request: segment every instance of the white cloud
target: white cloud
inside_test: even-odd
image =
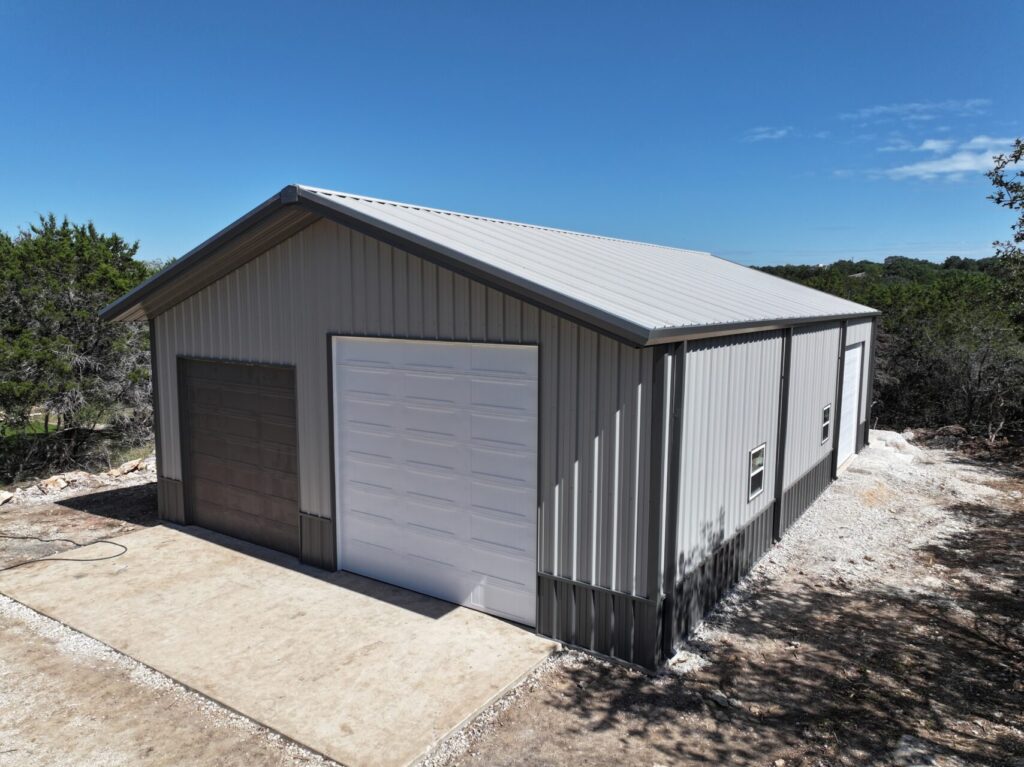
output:
[[[966,116],[983,114],[991,102],[987,99],[966,99],[923,102],[911,102],[871,106],[862,108],[852,112],[841,114],[840,118],[846,120],[857,120],[865,122],[887,122],[894,121],[909,122],[930,121],[946,115]]]
[[[937,154],[942,154],[952,149],[956,142],[952,140],[944,139],[926,139],[919,144],[915,144],[903,138],[894,138],[887,144],[878,148],[878,152],[933,152]]]
[[[903,138],[891,139],[885,146],[878,147],[877,151],[882,152],[903,152],[912,151],[916,148],[915,145]]]
[[[981,150],[995,154],[1007,151],[1012,147],[1015,139],[1009,138],[995,138],[985,135],[977,136],[960,145],[960,149],[967,151],[977,150]]]
[[[769,140],[776,140],[781,139],[791,134],[793,130],[792,126],[782,127],[761,126],[752,129],[748,131],[743,140],[747,142],[755,142]]]
[[[986,152],[975,152],[959,151],[944,157],[901,166],[883,171],[884,175],[895,180],[914,178],[925,180],[932,180],[940,178],[951,180],[960,180],[968,173],[982,173],[988,171],[993,166],[992,155]]]
[[[942,179],[952,181],[963,180],[968,174],[983,173],[993,168],[993,155],[1007,151],[1014,144],[1012,139],[995,138],[982,135],[960,143],[955,152],[948,154],[955,144],[952,140],[927,139],[917,147],[915,151],[929,151],[943,156],[933,159],[886,169],[875,174],[898,180],[913,178],[924,180]]]
[[[943,154],[949,151],[953,146],[955,141],[947,139],[926,139],[917,147],[917,151],[927,151],[939,154]]]

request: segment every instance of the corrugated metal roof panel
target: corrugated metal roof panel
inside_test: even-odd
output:
[[[504,273],[650,331],[810,318],[840,317],[874,313],[873,309],[702,252],[623,240],[463,214],[310,187],[298,187],[301,191],[336,209],[415,238],[422,243],[457,253],[486,270]]]
[[[566,316],[613,337],[639,346],[832,319],[874,316],[875,310],[700,252],[505,221],[303,186],[288,187],[101,311],[105,319],[136,320],[160,314],[318,217],[327,217],[534,304]]]

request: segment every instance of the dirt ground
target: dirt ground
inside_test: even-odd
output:
[[[55,555],[76,548],[72,543],[85,544],[127,533],[156,524],[156,484],[151,482],[105,489],[59,500],[28,503],[8,502],[0,507],[0,570],[36,559]],[[110,552],[117,553],[113,546]]]
[[[481,717],[428,762],[432,765],[778,765],[1024,765],[1024,473],[1016,469],[971,465],[950,452],[917,449],[891,433],[881,433],[712,617],[666,673],[653,677],[579,653],[567,653]]]

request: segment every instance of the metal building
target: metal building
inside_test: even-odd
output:
[[[876,311],[703,253],[520,224],[291,185],[104,310],[106,319],[150,322],[156,419],[160,517],[174,523],[197,524],[289,553],[317,567],[352,571],[511,619],[561,641],[654,668],[724,592],[784,533],[867,440]]]

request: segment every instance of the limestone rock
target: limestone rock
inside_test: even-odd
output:
[[[62,475],[56,475],[38,483],[38,486],[41,491],[48,494],[60,491],[68,486],[68,482],[64,479]]]

